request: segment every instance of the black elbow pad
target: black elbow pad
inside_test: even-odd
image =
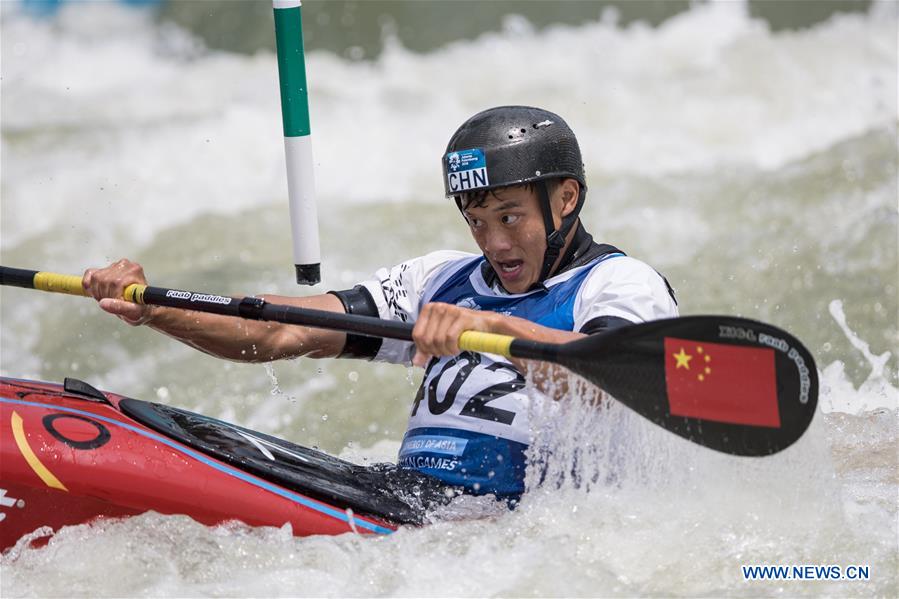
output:
[[[376,317],[379,315],[376,303],[367,288],[362,285],[357,285],[353,289],[327,292],[339,298],[343,305],[345,313]],[[383,340],[379,338],[347,333],[345,344],[338,358],[351,358],[371,360],[375,357],[380,349]]]
[[[589,335],[599,334],[614,329],[635,324],[635,323],[624,318],[613,316],[600,316],[590,320],[582,326],[579,332]]]

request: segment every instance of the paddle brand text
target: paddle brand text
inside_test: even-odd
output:
[[[790,346],[786,340],[763,333],[758,334],[758,343],[766,345],[787,354],[788,358],[792,360],[795,364],[799,373],[800,383],[800,387],[799,400],[801,404],[806,404],[808,400],[811,382],[809,374],[809,370],[805,363],[804,359],[798,350]]]
[[[726,339],[738,339],[756,342],[758,341],[756,333],[751,329],[727,325],[719,325],[719,338]]]
[[[758,337],[758,341],[760,344],[767,345],[782,352],[786,353],[790,350],[789,345],[785,340],[768,335],[764,333],[760,333]]]
[[[802,355],[796,349],[791,347],[788,352],[788,357],[793,360],[798,370],[800,377],[800,395],[799,399],[801,404],[805,404],[808,402],[811,380],[810,382],[809,370]]]
[[[211,294],[197,293],[192,293],[187,291],[171,290],[166,290],[166,297],[169,298],[188,300],[195,303],[208,303],[228,305],[233,301],[233,298]]]

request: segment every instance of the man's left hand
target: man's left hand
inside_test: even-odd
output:
[[[464,331],[469,330],[484,332],[497,332],[493,329],[501,315],[497,313],[473,310],[445,303],[433,302],[424,306],[413,329],[413,339],[417,350],[412,363],[423,368],[432,357],[458,354],[460,350],[458,344],[459,338]]]

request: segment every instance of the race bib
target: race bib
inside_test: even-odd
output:
[[[459,355],[432,359],[427,368],[426,373],[412,406],[409,428],[446,427],[480,433],[528,444],[529,434],[526,411],[528,398],[523,391],[525,379],[511,363],[504,361],[497,361],[486,355],[472,352],[464,352]]]

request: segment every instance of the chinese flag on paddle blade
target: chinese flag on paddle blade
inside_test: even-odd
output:
[[[671,415],[736,424],[780,428],[780,420],[776,386],[775,357],[773,349],[702,342],[666,337],[664,341],[666,386]]]

